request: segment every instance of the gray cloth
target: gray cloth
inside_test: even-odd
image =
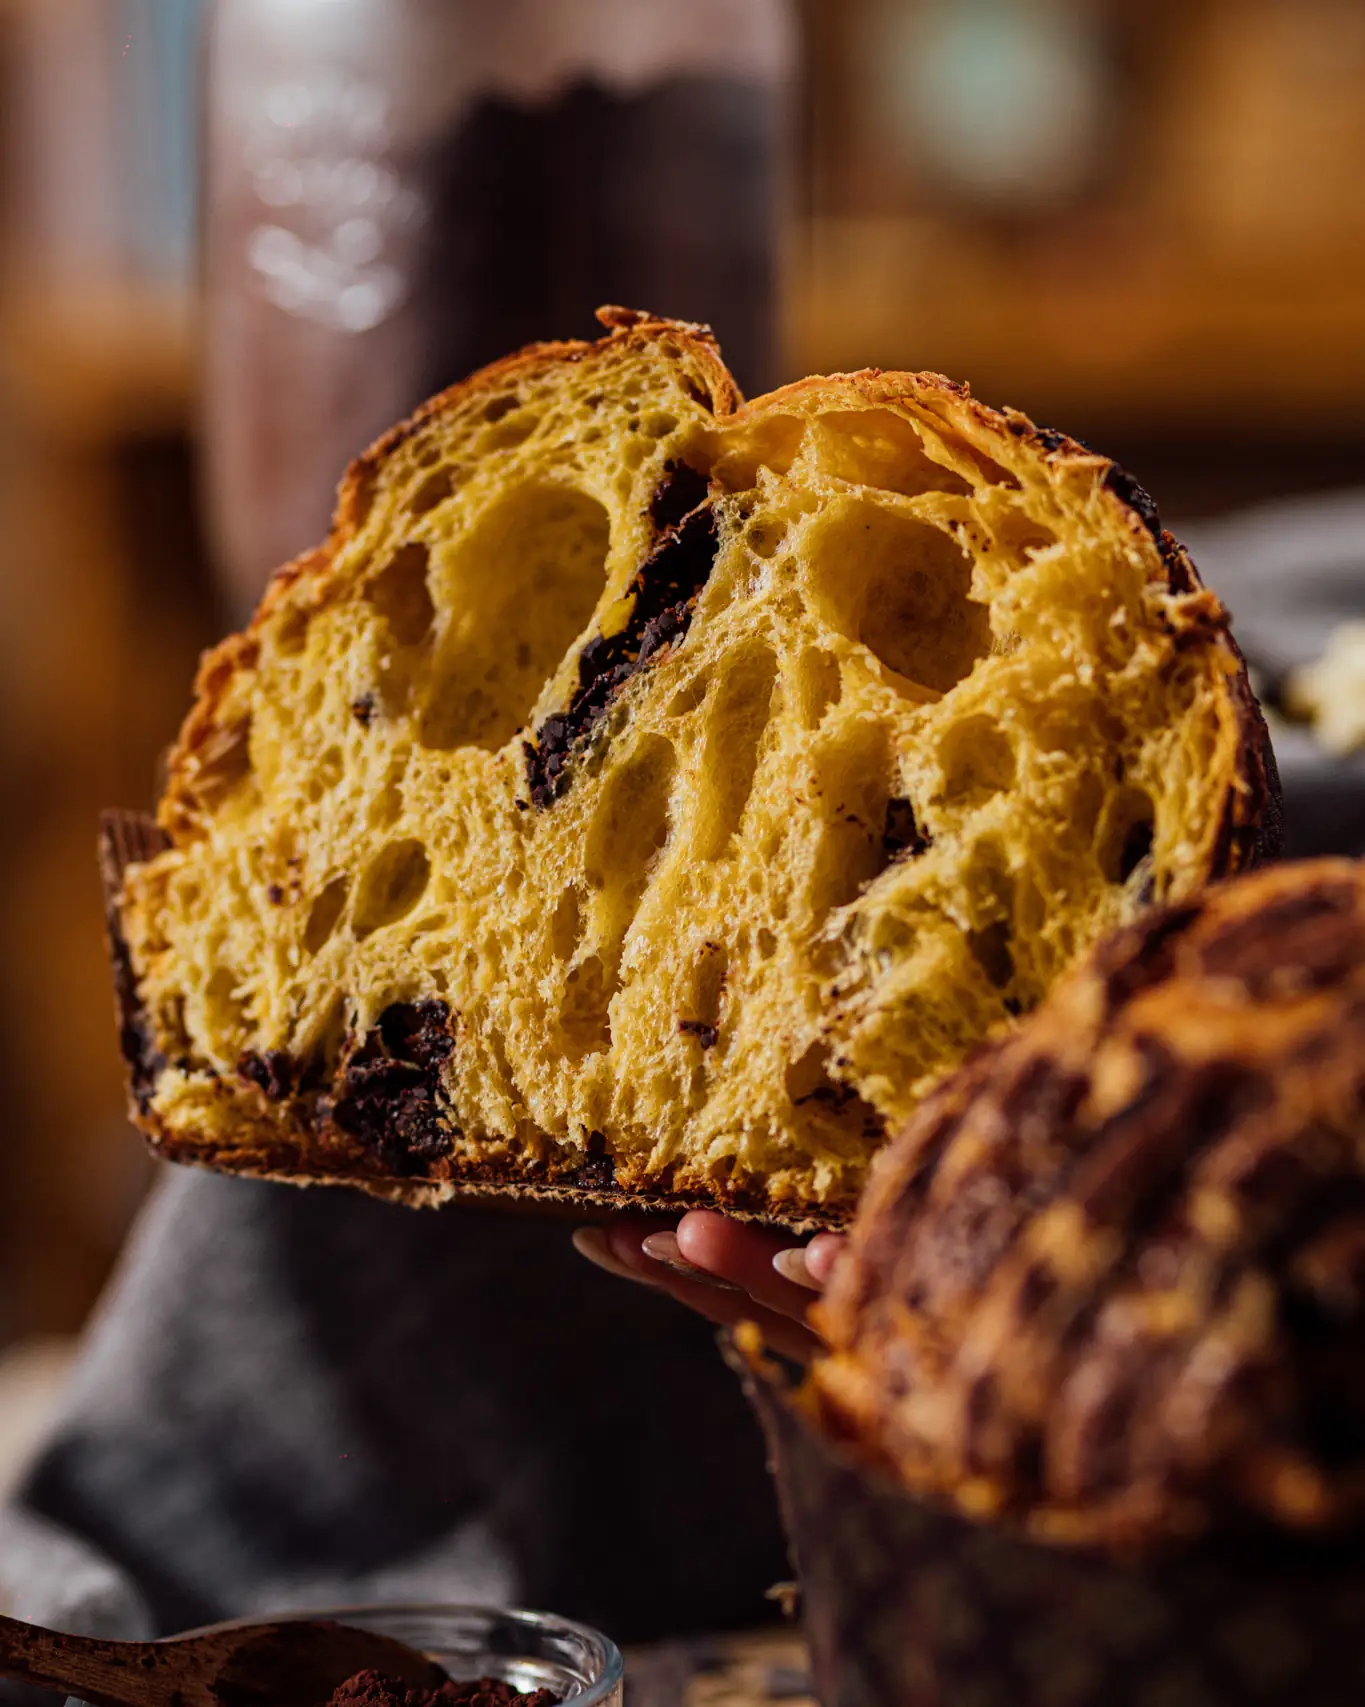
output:
[[[168,1169],[151,1199],[87,1341],[56,1430],[0,1524],[0,1598],[22,1617],[84,1632],[133,1637],[170,1632],[229,1616],[368,1601],[465,1600],[537,1606],[586,1619],[625,1641],[765,1619],[764,1590],[788,1572],[756,1427],[707,1327],[658,1294],[606,1277],[573,1252],[564,1223],[463,1209],[414,1213],[333,1189],[308,1191]]]

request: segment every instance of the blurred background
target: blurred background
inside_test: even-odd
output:
[[[150,1174],[124,1118],[93,848],[99,809],[153,805],[158,760],[184,709],[198,651],[248,612],[270,566],[318,538],[344,461],[415,400],[524,338],[586,333],[593,303],[609,299],[712,320],[747,386],[861,364],[938,368],[1124,461],[1217,561],[1228,540],[1269,538],[1287,515],[1334,518],[1337,557],[1360,586],[1365,518],[1349,495],[1365,450],[1365,8],[1356,0],[697,0],[220,0],[0,0],[0,1082],[0,1347],[0,1463],[92,1304]],[[1337,491],[1325,510],[1265,511],[1270,501]]]

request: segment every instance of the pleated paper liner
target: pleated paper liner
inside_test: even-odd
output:
[[[792,1402],[792,1386],[780,1368],[747,1356],[732,1341],[726,1350],[763,1425],[801,1590],[802,1617],[822,1707],[1360,1707],[1365,1701],[1365,1549],[1360,1542],[1318,1546],[1288,1534],[1264,1542],[1208,1543],[1146,1565],[1124,1563],[1094,1552],[1054,1547],[923,1504],[861,1469],[817,1432]]]

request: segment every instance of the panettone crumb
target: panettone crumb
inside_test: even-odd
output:
[[[790,1215],[845,1212],[883,1135],[983,1036],[1033,1007],[1078,952],[1150,901],[1179,899],[1250,858],[1267,795],[1258,718],[1225,619],[1135,482],[1073,441],[982,406],[941,377],[873,372],[806,381],[742,408],[705,332],[639,317],[597,345],[541,346],[473,378],[388,437],[350,472],[332,541],[279,576],[249,632],[208,657],[160,815],[173,847],[127,873],[118,926],[137,1014],[128,1024],[140,1118],[168,1153],[260,1173],[353,1179],[428,1201],[480,1182],[548,1182]]]

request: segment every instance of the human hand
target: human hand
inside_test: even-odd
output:
[[[581,1254],[611,1274],[655,1287],[720,1326],[754,1320],[775,1352],[805,1362],[821,1345],[806,1323],[806,1310],[829,1281],[845,1241],[841,1234],[821,1233],[803,1246],[790,1235],[739,1222],[711,1209],[687,1212],[674,1227],[662,1219],[623,1218],[605,1226],[582,1229],[574,1234],[574,1244]]]

